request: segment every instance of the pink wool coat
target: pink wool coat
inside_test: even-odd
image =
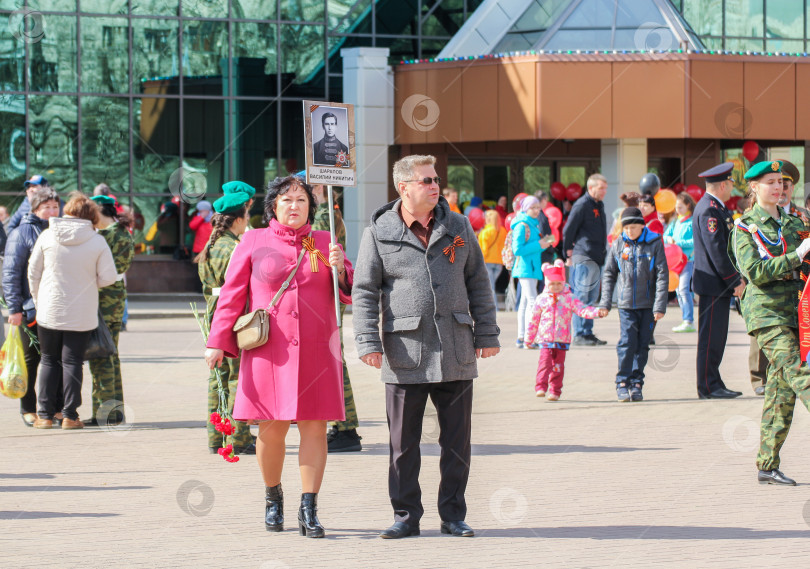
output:
[[[571,320],[574,313],[583,318],[593,319],[598,318],[598,308],[586,306],[578,299],[572,295],[567,285],[564,292],[559,294],[553,294],[545,291],[538,296],[535,303],[531,321],[524,341],[531,343],[558,343],[571,344]]]
[[[237,392],[233,415],[236,420],[345,420],[340,332],[336,323],[331,268],[319,260],[319,272],[311,272],[309,254],[305,254],[293,281],[271,312],[269,341],[264,345],[242,353]],[[302,240],[312,230],[308,223],[296,231],[272,219],[268,228],[248,231],[244,234],[231,259],[213,319],[207,347],[222,349],[227,357],[238,357],[236,337],[232,330],[235,320],[246,312],[245,305],[249,300],[249,310],[267,306],[295,266],[302,247]],[[328,232],[312,231],[317,247],[328,259],[330,237]],[[346,259],[346,277],[350,287],[353,280],[353,268]],[[351,302],[351,297],[341,291],[340,300],[347,305]]]

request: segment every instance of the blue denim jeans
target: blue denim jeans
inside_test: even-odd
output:
[[[572,265],[570,272],[570,284],[573,295],[588,306],[594,306],[599,300],[600,287],[602,272],[602,268],[593,261],[586,261]],[[574,336],[587,336],[593,334],[593,320],[580,318],[578,315],[574,314],[572,320]]]
[[[691,290],[691,282],[694,269],[694,265],[693,261],[689,261],[683,269],[679,276],[679,281],[678,288],[676,293],[678,301],[682,311],[682,320],[690,323],[694,322],[694,301],[693,294]]]
[[[495,263],[486,263],[486,268],[488,273],[493,294],[495,301],[495,305],[497,310],[497,295],[495,290],[496,282],[500,274],[503,269],[503,265]]]
[[[625,382],[629,384],[636,383],[644,384],[644,371],[648,358],[650,341],[653,335],[654,321],[652,308],[646,309],[619,309],[620,325],[620,338],[617,345],[618,365],[619,369],[616,378],[616,384]]]

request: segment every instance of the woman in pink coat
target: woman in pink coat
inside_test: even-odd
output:
[[[300,435],[299,463],[303,492],[298,517],[300,534],[323,538],[324,530],[316,516],[317,496],[323,477],[327,455],[326,425],[328,420],[344,420],[342,365],[339,332],[335,315],[331,264],[338,269],[341,301],[349,304],[354,271],[339,245],[330,246],[330,233],[310,230],[316,208],[311,188],[298,177],[289,176],[275,179],[268,187],[264,205],[269,228],[247,231],[233,253],[213,319],[205,357],[210,368],[219,364],[224,356],[235,358],[239,352],[233,328],[235,321],[247,311],[269,306],[274,296],[296,266],[303,247],[307,250],[290,285],[270,312],[270,334],[267,344],[243,352],[233,419],[259,423],[257,456],[266,486],[265,524],[268,531],[281,531],[283,527],[283,497],[281,482],[286,436],[291,422],[296,421]]]

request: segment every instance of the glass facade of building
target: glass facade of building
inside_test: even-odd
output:
[[[342,48],[363,46],[390,47],[392,60],[435,56],[482,0],[0,0],[0,202],[13,210],[23,199],[22,184],[28,175],[43,174],[62,195],[77,188],[89,194],[98,183],[107,183],[121,203],[133,206],[139,226],[136,238],[140,243],[166,203],[182,191],[191,196],[216,195],[222,182],[238,178],[260,188],[275,176],[297,171],[304,164],[301,99],[342,101]],[[159,251],[169,252],[184,239],[183,218],[178,215],[176,231],[162,228],[154,243]]]

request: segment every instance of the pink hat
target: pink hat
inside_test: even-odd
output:
[[[554,263],[553,265],[549,263],[543,263],[541,268],[545,279],[548,281],[556,281],[565,282],[565,266],[563,261],[558,259]]]

